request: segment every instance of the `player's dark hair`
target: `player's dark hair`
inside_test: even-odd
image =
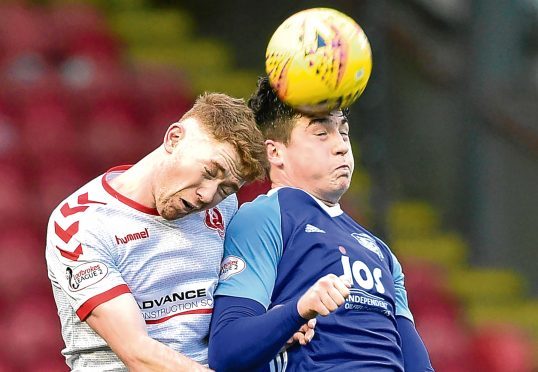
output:
[[[276,140],[287,145],[290,139],[292,131],[297,119],[303,114],[281,101],[271,86],[267,76],[263,76],[258,79],[257,88],[246,104],[253,110],[256,122],[266,139]],[[349,111],[347,108],[342,110],[343,115],[347,118]]]
[[[291,132],[295,123],[294,119],[298,118],[301,114],[281,101],[271,86],[267,76],[263,76],[258,79],[257,88],[248,101],[248,106],[253,110],[256,122],[266,139],[272,139],[287,144],[290,138]]]

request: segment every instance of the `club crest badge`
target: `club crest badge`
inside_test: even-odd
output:
[[[383,260],[384,258],[383,254],[382,254],[381,250],[374,239],[370,236],[364,233],[352,233],[351,236],[361,245],[367,249],[377,254],[380,260]]]

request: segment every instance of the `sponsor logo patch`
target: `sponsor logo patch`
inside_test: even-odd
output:
[[[108,267],[102,263],[97,261],[95,262],[90,262],[82,264],[74,268],[70,267],[66,268],[66,278],[67,278],[70,290],[74,292],[79,291],[90,286],[91,285],[95,284],[101,280],[107,275],[108,271]]]
[[[219,279],[222,280],[227,280],[232,276],[237,274],[241,272],[245,269],[246,265],[245,261],[239,257],[233,256],[228,256],[224,258],[221,264]]]
[[[213,299],[212,295],[214,288],[214,283],[211,281],[205,284],[197,283],[178,284],[175,288],[159,293],[154,293],[135,298],[145,321],[149,325],[162,323],[179,316],[183,316],[211,314],[213,306]]]
[[[346,300],[344,307],[346,310],[367,311],[375,312],[380,313],[388,317],[390,317],[394,312],[393,306],[387,301],[380,297],[371,294],[363,290],[357,289],[351,289],[350,294]]]

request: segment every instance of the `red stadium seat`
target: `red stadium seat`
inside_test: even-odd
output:
[[[472,338],[471,348],[476,370],[492,372],[531,372],[535,371],[533,363],[533,345],[529,337],[516,327],[508,325],[493,324],[477,329]]]
[[[160,144],[162,141],[166,130],[169,125],[179,120],[185,112],[189,110],[193,102],[193,94],[186,83],[177,72],[164,69],[158,69],[144,68],[136,71],[135,75],[136,83],[136,90],[139,94],[137,98],[140,108],[144,108],[137,113],[143,118],[142,125],[146,134],[145,148],[149,151]]]
[[[0,4],[0,61],[14,58],[22,54],[35,53],[43,54],[47,51],[54,40],[51,36],[50,29],[47,25],[46,17],[43,11],[37,8],[27,7],[22,4],[13,3]]]
[[[3,158],[13,156],[14,159],[21,151],[21,137],[20,128],[16,124],[13,119],[8,116],[3,114],[2,108],[0,105],[0,159]]]
[[[434,369],[438,372],[470,372],[481,371],[474,369],[469,349],[470,338],[467,330],[461,325],[458,322],[441,317],[436,318],[431,315],[428,319],[421,318],[417,318],[416,326],[428,350]],[[482,371],[490,372],[486,369]]]
[[[108,30],[104,16],[99,13],[97,9],[89,4],[85,4],[80,2],[72,2],[55,5],[51,10],[50,19],[50,27],[54,33],[54,37],[57,47],[57,51],[64,59],[70,56],[85,56],[93,60],[104,60],[115,63],[119,62],[118,57],[118,43]]]
[[[17,369],[11,362],[7,357],[4,357],[0,355],[0,372],[17,372]],[[6,333],[1,329],[0,330],[0,334],[3,335]]]
[[[70,93],[68,100],[78,116],[82,119],[94,114],[97,111],[105,110],[110,108],[117,109],[121,109],[128,112],[133,118],[138,118],[143,105],[136,99],[139,95],[136,89],[131,73],[126,69],[108,64],[95,62],[87,59],[78,58],[68,59],[61,68],[61,74],[64,85]]]
[[[133,120],[130,114],[124,110],[112,108],[95,112],[89,119],[85,126],[85,130],[84,135],[86,142],[84,147],[86,159],[91,160],[94,164],[93,170],[98,171],[103,171],[112,166],[120,164],[131,164],[139,160],[142,155],[142,145],[145,139],[144,134],[141,129]]]
[[[136,82],[136,89],[140,94],[139,99],[143,100],[144,107],[147,109],[147,116],[154,117],[160,113],[172,114],[175,122],[191,107],[194,100],[194,94],[187,82],[177,71],[171,71],[164,68],[159,69],[153,68],[139,68],[136,72],[135,76]]]
[[[451,292],[447,286],[448,282],[442,267],[428,262],[410,259],[401,262],[405,276],[405,285],[408,292],[408,299],[410,307],[413,313],[418,319],[422,319],[431,315],[435,317],[442,317],[448,320],[454,320],[459,318],[461,311],[459,302],[455,295]]]
[[[13,61],[7,66],[4,75],[0,74],[0,83],[2,87],[0,91],[0,97],[10,109],[14,115],[21,115],[29,107],[37,103],[44,104],[48,103],[55,104],[63,104],[66,99],[66,92],[56,71],[46,64],[40,56],[34,55],[23,56]]]
[[[78,150],[78,146],[83,144],[82,139],[80,145],[77,141],[81,137],[77,130],[74,122],[65,106],[55,102],[37,102],[27,107],[22,115],[22,130],[23,138],[22,142],[26,152],[36,159],[41,158],[60,156],[71,157],[75,156]]]
[[[3,222],[10,220],[15,220],[27,217],[30,205],[28,197],[30,194],[30,189],[27,178],[25,176],[25,171],[21,167],[14,163],[0,162],[0,173],[2,176],[2,182],[0,182],[0,221]]]
[[[12,222],[7,221],[3,223],[3,227],[0,233],[0,292],[4,299],[9,299],[9,302],[15,304],[24,302],[34,294],[42,292],[47,285],[46,269],[44,263],[44,240],[36,235],[31,224],[22,221]]]
[[[53,369],[61,371],[67,369],[60,352],[63,347],[60,331],[60,323],[51,294],[44,295],[28,296],[23,301],[19,301],[6,312],[2,320],[2,327],[6,333],[6,338],[10,342],[5,342],[0,352],[5,354],[17,367],[19,371],[33,371],[48,366],[61,369]]]

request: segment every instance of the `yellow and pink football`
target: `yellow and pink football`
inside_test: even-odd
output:
[[[368,82],[372,67],[372,60],[370,44],[363,30],[353,19],[338,11],[327,8],[313,8],[296,13],[288,18],[279,26],[270,39],[266,52],[266,69],[271,85],[281,100],[301,112],[309,114],[319,114],[350,106],[363,92]]]

